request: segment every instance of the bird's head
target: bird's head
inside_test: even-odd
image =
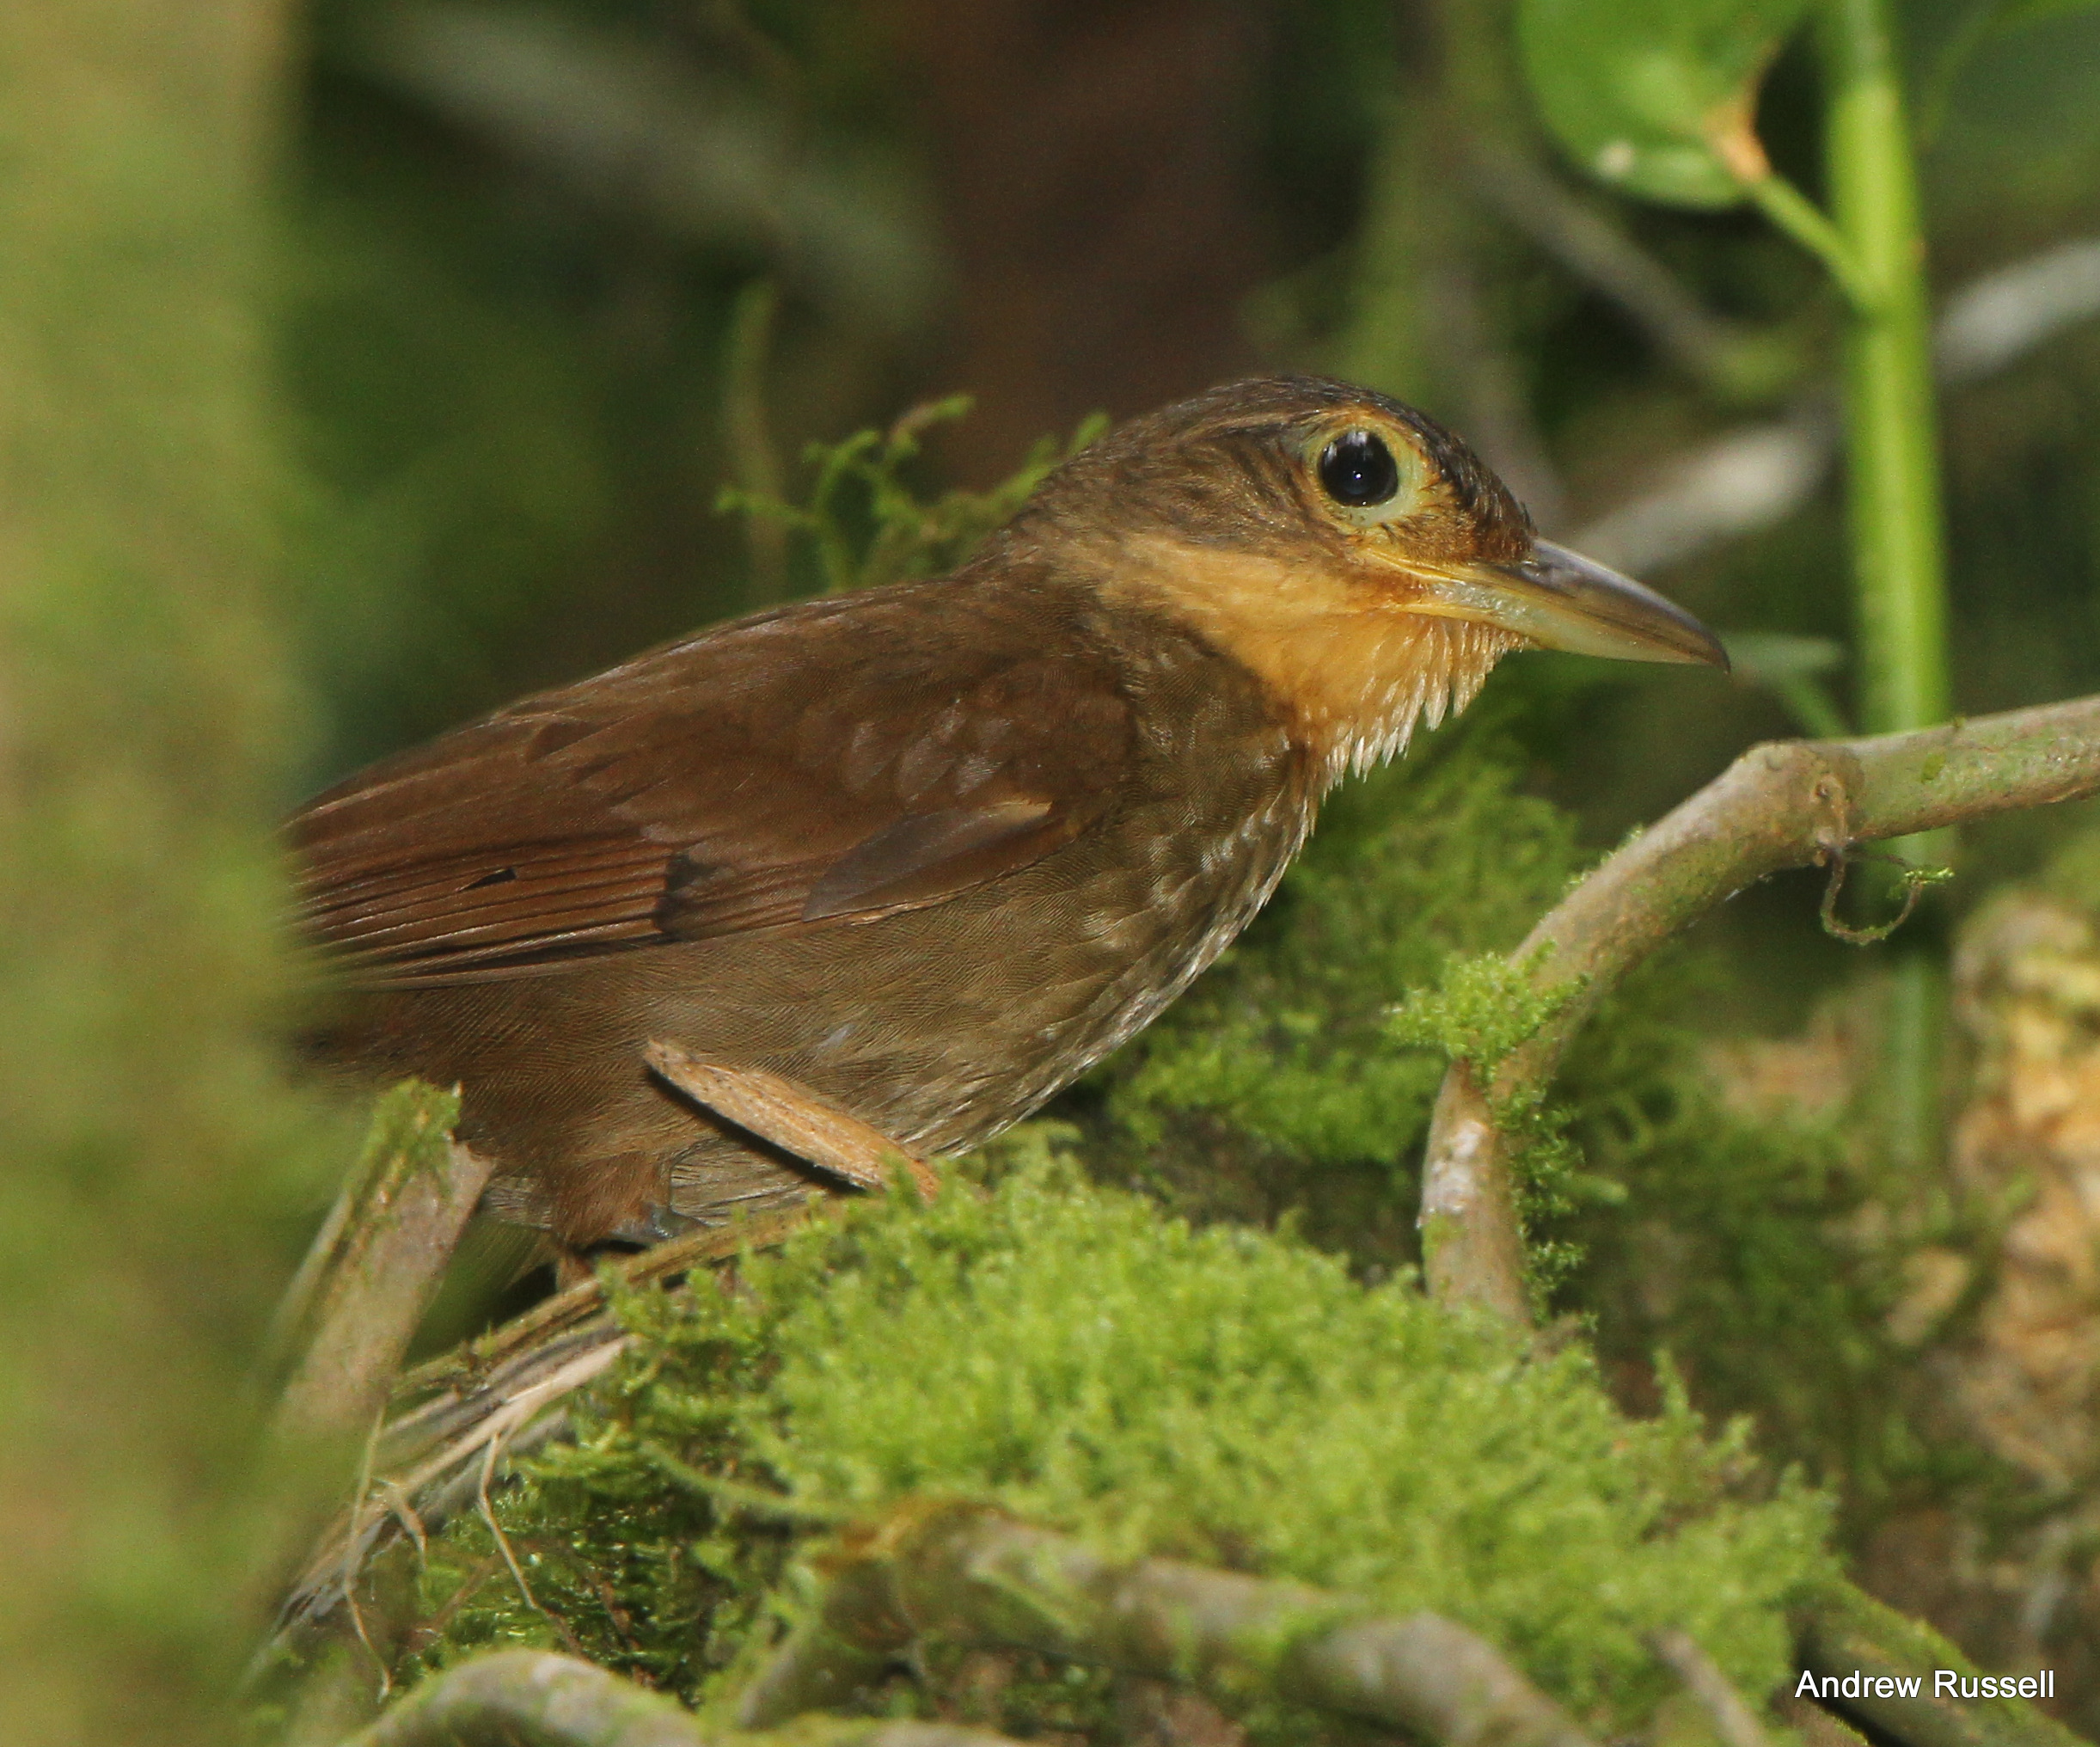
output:
[[[1015,524],[1014,534],[1084,567],[1110,599],[1169,613],[1258,676],[1332,776],[1401,749],[1418,719],[1432,726],[1470,701],[1497,659],[1514,648],[1544,647],[1639,660],[1728,665],[1718,641],[1691,616],[1639,584],[1537,536],[1521,506],[1462,441],[1423,414],[1385,396],[1327,379],[1290,377],[1232,383],[1119,427],[1055,475]]]

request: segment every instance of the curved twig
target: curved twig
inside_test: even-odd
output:
[[[1496,1743],[1496,1747],[1591,1747],[1587,1737],[1484,1638],[1438,1615],[1381,1616],[1370,1603],[1346,1596],[1164,1560],[1112,1562],[1081,1542],[970,1505],[919,1505],[846,1542],[832,1564],[824,1603],[747,1689],[738,1719],[746,1726],[775,1726],[812,1706],[837,1703],[929,1634],[957,1645],[1018,1648],[1191,1684],[1230,1704],[1254,1689],[1442,1744]]]
[[[1864,841],[1901,837],[2009,810],[2036,806],[2100,793],[2100,698],[2090,698],[1901,734],[1840,742],[1782,742],[1754,747],[1704,788],[1607,859],[1535,926],[1511,959],[1559,1002],[1540,1029],[1500,1063],[1487,1087],[1455,1065],[1440,1088],[1425,1153],[1422,1205],[1427,1285],[1440,1301],[1475,1303],[1520,1325],[1529,1317],[1512,1171],[1516,1147],[1497,1113],[1536,1103],[1577,1027],[1623,976],[1670,937],[1743,888],[1782,869],[1828,862]]]
[[[1696,1640],[1681,1629],[1674,1628],[1655,1634],[1650,1644],[1660,1659],[1670,1667],[1705,1713],[1723,1747],[1768,1747],[1768,1738],[1754,1709]]]
[[[674,1701],[572,1656],[515,1649],[480,1657],[432,1679],[350,1742],[346,1747],[765,1747],[783,1738],[712,1728]],[[874,1719],[805,1719],[792,1733],[792,1747],[1017,1747],[1007,1738],[977,1729],[940,1724]]]

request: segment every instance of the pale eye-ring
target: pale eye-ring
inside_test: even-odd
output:
[[[1401,479],[1399,466],[1386,441],[1373,431],[1359,428],[1345,431],[1328,443],[1319,454],[1316,471],[1322,488],[1335,503],[1351,509],[1370,508],[1388,502],[1399,489]]]

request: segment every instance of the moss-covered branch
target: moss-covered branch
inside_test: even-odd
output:
[[[1824,1590],[1802,1608],[1798,1615],[1800,1658],[1804,1670],[1816,1677],[1917,1677],[1919,1688],[1914,1695],[1843,1697],[1824,1702],[1868,1726],[1874,1733],[1913,1747],[2085,1747],[2082,1738],[2040,1710],[2019,1698],[1957,1698],[1935,1695],[1935,1674],[1942,1670],[1972,1677],[1980,1670],[1941,1634],[1846,1585]]]
[[[949,1505],[901,1511],[842,1550],[821,1610],[796,1634],[746,1694],[738,1719],[748,1726],[774,1726],[815,1706],[837,1702],[925,1634],[966,1646],[1014,1647],[1190,1683],[1228,1702],[1264,1694],[1405,1732],[1427,1741],[1515,1747],[1588,1747],[1588,1737],[1478,1634],[1430,1613],[1381,1618],[1368,1603],[1323,1591],[1163,1560],[1116,1562],[1081,1542],[977,1507]]]
[[[382,1408],[413,1334],[433,1296],[491,1171],[489,1162],[450,1138],[458,1110],[458,1094],[409,1081],[386,1094],[377,1106],[364,1157],[340,1193],[288,1295],[279,1321],[288,1370],[276,1420],[280,1436],[297,1440],[339,1437],[364,1432]]]
[[[1513,1169],[1517,1144],[1497,1113],[1534,1106],[1577,1029],[1619,979],[1668,939],[1739,891],[1781,869],[1840,861],[1862,843],[1906,836],[1996,813],[2086,796],[2100,790],[2100,699],[2086,699],[1909,733],[1842,742],[1784,742],[1752,748],[1719,777],[1609,858],[1536,925],[1513,958],[1540,991],[1560,998],[1542,1027],[1499,1063],[1487,1085],[1460,1066],[1448,1074],[1438,1099],[1425,1153],[1422,1211],[1428,1285],[1440,1301],[1476,1303],[1515,1322],[1528,1319],[1521,1235],[1515,1210]]]
[[[519,1649],[475,1658],[431,1681],[349,1744],[349,1747],[764,1747],[784,1738],[709,1728],[676,1702],[574,1657]],[[792,1732],[792,1747],[1013,1747],[1004,1737],[963,1726],[877,1719],[805,1719]]]

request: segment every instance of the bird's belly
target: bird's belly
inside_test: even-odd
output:
[[[580,1245],[648,1228],[660,1210],[704,1222],[799,1197],[821,1179],[708,1117],[652,1078],[642,1062],[645,1045],[664,1039],[717,1059],[784,1072],[916,1149],[942,1152],[976,1144],[1032,1110],[1154,1016],[1252,919],[1302,839],[1310,812],[1294,783],[1213,818],[1128,818],[1110,842],[1081,840],[1028,867],[940,904],[861,922],[649,947],[533,977],[389,996],[369,1062],[463,1085],[463,1136],[496,1159],[488,1209]]]
[[[1126,865],[1074,871],[1055,859],[952,901],[764,951],[756,941],[710,963],[710,984],[763,992],[738,1004],[733,1029],[752,1058],[790,1074],[915,1148],[940,1152],[977,1144],[1032,1111],[1155,1016],[1233,939],[1267,898],[1302,832],[1283,818],[1197,866]],[[696,1047],[726,1017],[718,993],[690,1008]]]

